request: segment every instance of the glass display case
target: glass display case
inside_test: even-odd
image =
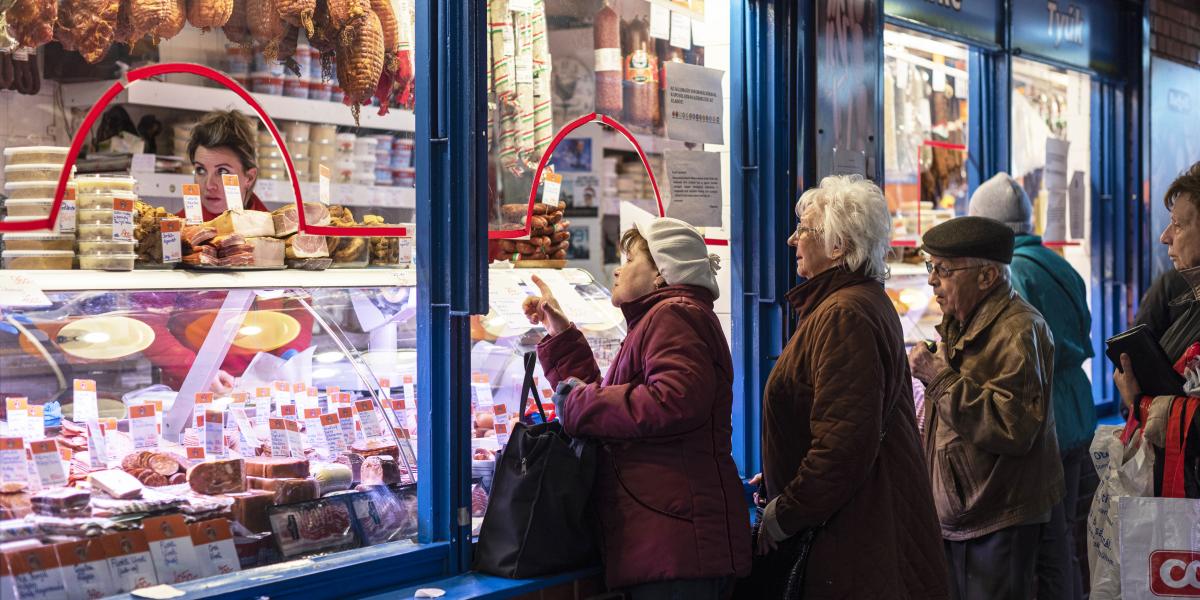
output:
[[[272,271],[195,274],[181,271],[92,272],[88,271],[0,271],[7,292],[0,322],[0,396],[4,397],[0,436],[0,537],[10,568],[31,557],[57,556],[63,586],[75,580],[70,553],[83,543],[88,563],[113,575],[98,595],[126,592],[148,583],[172,583],[379,544],[413,545],[417,533],[416,282],[413,269],[349,269],[328,272]],[[14,573],[14,587],[34,584]],[[164,557],[167,542],[179,563]],[[128,564],[140,565],[129,578]]]

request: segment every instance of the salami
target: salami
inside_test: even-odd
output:
[[[169,455],[161,453],[154,453],[148,459],[148,467],[155,473],[163,477],[169,477],[177,473],[181,470],[181,466],[175,458]]]
[[[245,484],[243,472],[244,460],[239,458],[200,463],[188,470],[187,480],[192,490],[200,494],[213,495],[245,491]]]

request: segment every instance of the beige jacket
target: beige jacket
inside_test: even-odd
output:
[[[1051,332],[1040,314],[1016,294],[1005,282],[987,296],[965,325],[947,315],[938,329],[947,348],[950,368],[944,370],[927,386],[925,438],[927,461],[943,538],[952,541],[972,540],[1007,527],[1041,521],[1064,495],[1063,475],[1055,433],[1051,394],[1054,353]]]

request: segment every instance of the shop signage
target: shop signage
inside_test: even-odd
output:
[[[1118,20],[1115,5],[1097,0],[1012,0],[1012,45],[1022,53],[1050,59],[1079,67],[1112,74],[1119,72],[1118,59],[1122,48],[1116,30]]]
[[[884,9],[886,15],[914,22],[984,43],[999,44],[999,34],[1002,23],[1000,3],[996,0],[884,0]]]

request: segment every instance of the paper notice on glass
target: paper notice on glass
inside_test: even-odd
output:
[[[0,307],[47,307],[51,305],[50,300],[30,278],[18,272],[8,272],[0,271]]]
[[[670,202],[666,210],[666,216],[682,220],[696,227],[720,227],[722,223],[722,173],[719,153],[696,151],[666,151],[664,159]]]
[[[858,150],[834,148],[834,157],[833,174],[838,175],[853,175],[866,176],[866,156],[864,151]]]
[[[691,48],[691,17],[686,13],[678,11],[671,11],[670,44],[675,47],[687,50]]]
[[[664,113],[667,137],[674,140],[701,143],[724,144],[722,82],[724,71],[684,63],[668,62],[665,66],[665,108]]]
[[[1044,187],[1048,190],[1066,191],[1068,186],[1067,173],[1070,142],[1053,138],[1047,138],[1046,143],[1044,177]]]
[[[1069,230],[1071,239],[1081,239],[1086,237],[1086,177],[1083,171],[1074,171],[1070,181],[1068,195]]]
[[[649,35],[654,38],[663,39],[669,39],[671,31],[671,13],[668,7],[651,2],[650,8],[649,31]]]

